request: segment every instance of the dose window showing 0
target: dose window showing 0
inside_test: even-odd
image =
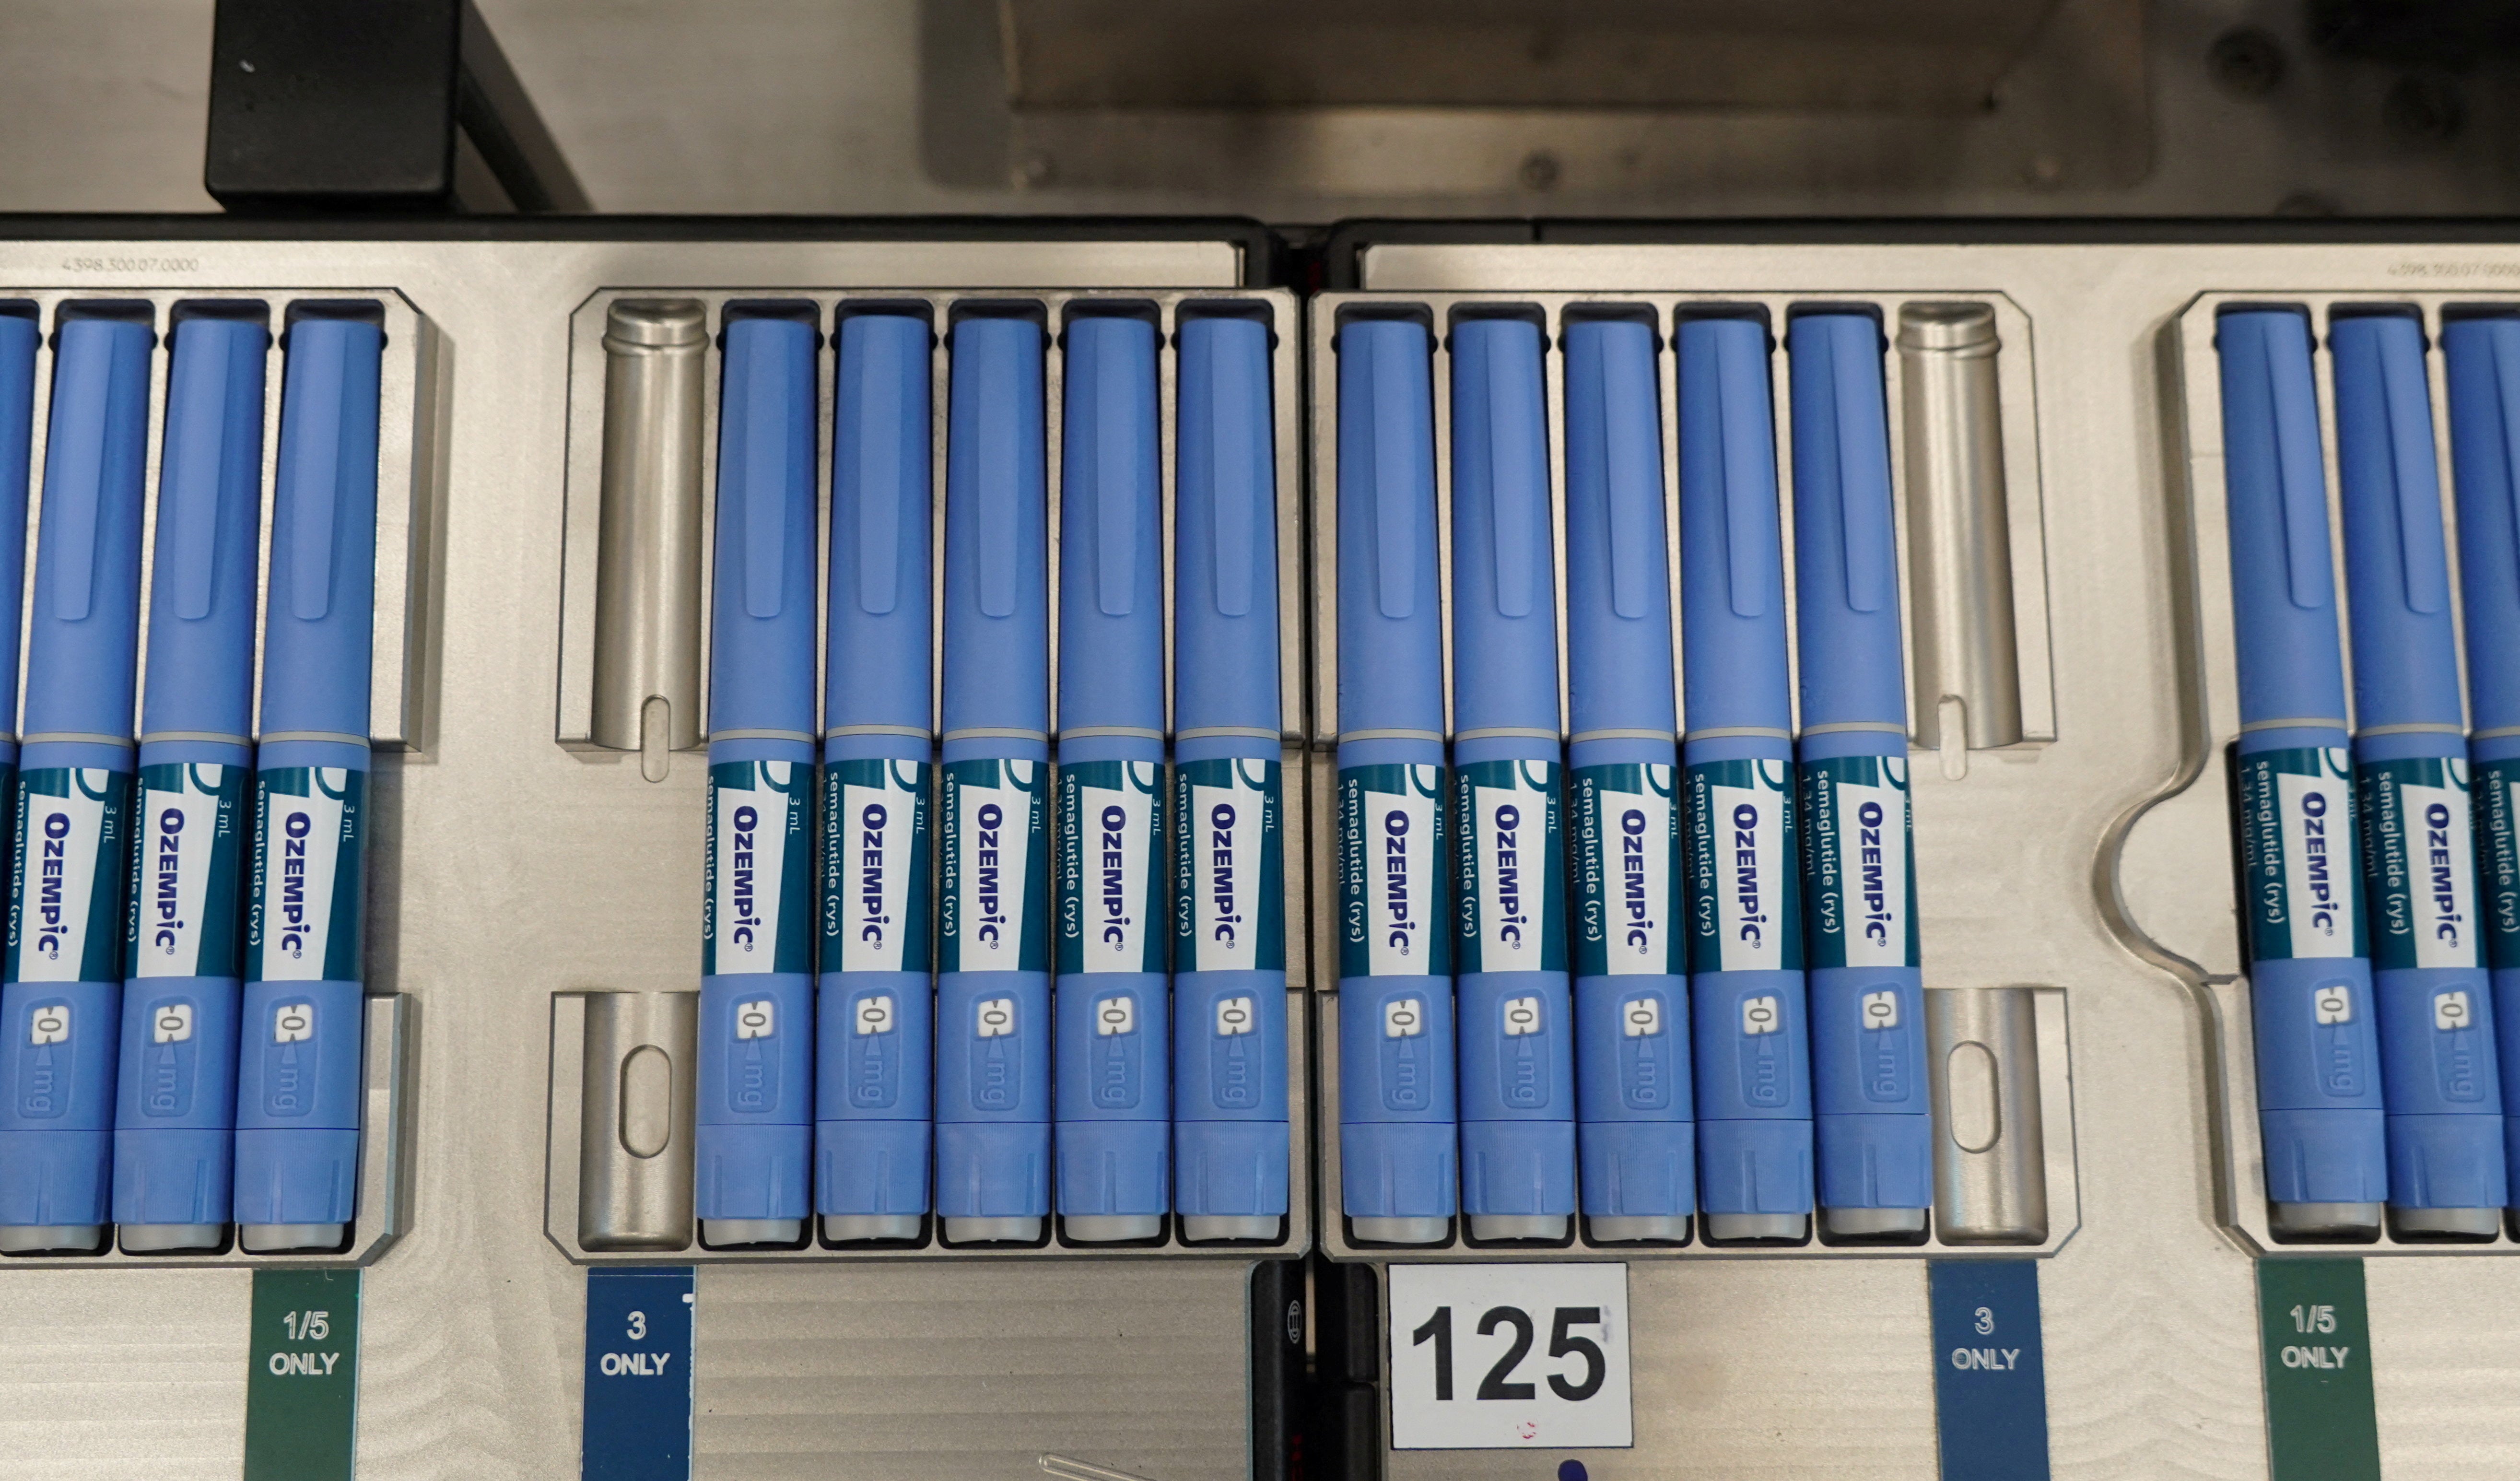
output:
[[[1537,1263],[1482,1265],[1394,1265],[1389,1268],[1387,1346],[1391,1378],[1392,1448],[1398,1450],[1625,1448],[1633,1445],[1626,1265],[1618,1264]]]

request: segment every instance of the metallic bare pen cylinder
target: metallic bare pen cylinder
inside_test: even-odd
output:
[[[594,993],[585,997],[579,1158],[578,1243],[589,1251],[676,1251],[690,1247],[695,1210],[695,1078],[697,1066],[698,998],[697,993]]]
[[[2028,987],[1933,990],[1925,993],[1931,1107],[1934,1126],[1935,1226],[1947,1244],[2035,1244],[2047,1239],[2048,1220],[2036,992]]]
[[[2021,741],[2023,731],[1998,361],[2000,345],[1994,309],[1979,302],[1918,302],[1900,308],[1897,341],[1901,361],[1907,511],[1910,523],[1914,740],[1923,749],[1942,749],[1944,726],[1959,721],[1967,749],[1994,748]]]
[[[610,305],[602,343],[607,356],[591,739],[599,746],[652,754],[700,744],[700,685],[703,415],[707,338],[705,306],[696,299],[622,299]],[[662,729],[661,737],[647,736],[651,723]]]

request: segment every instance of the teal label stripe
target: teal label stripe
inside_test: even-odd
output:
[[[1284,970],[1284,886],[1281,818],[1282,769],[1276,760],[1218,758],[1175,764],[1174,777],[1176,833],[1174,971]]]
[[[831,761],[824,767],[824,843],[821,872],[821,969],[825,971],[927,971],[932,964],[930,896],[929,768],[925,762],[878,759]]]
[[[2301,747],[2238,757],[2238,801],[2246,933],[2252,960],[2366,957],[2351,762],[2345,748]]]
[[[1442,766],[1394,763],[1346,768],[1339,775],[1341,850],[1340,970],[1342,977],[1451,975],[1452,923],[1444,908],[1445,876],[1450,860],[1445,844],[1446,815]]]
[[[133,975],[236,977],[243,972],[245,886],[245,785],[248,768],[236,765],[169,763],[140,769],[125,945]]]
[[[2473,968],[2485,964],[2476,885],[2476,852],[2471,836],[2473,807],[2466,761],[2452,758],[2411,758],[2363,764],[2357,768],[2357,789],[2364,846],[2364,874],[2373,965],[2382,968],[2426,967]]]
[[[6,971],[8,981],[119,982],[124,978],[121,894],[128,869],[130,774],[92,768],[47,768],[22,772],[17,794],[17,844]]]
[[[949,762],[943,767],[942,881],[939,903],[939,969],[946,972],[987,970],[1050,970],[1048,808],[1050,770],[1045,762],[986,759]]]
[[[1565,888],[1559,765],[1553,761],[1499,760],[1456,766],[1454,784],[1459,874],[1455,908],[1458,972],[1565,969]]]
[[[1574,969],[1578,976],[1685,973],[1685,871],[1682,866],[1682,812],[1672,765],[1624,763],[1583,768],[1572,775],[1576,908]]]
[[[2482,875],[2480,886],[2483,930],[2491,966],[2496,969],[2520,968],[2520,815],[2514,790],[2520,790],[2520,758],[2485,763],[2474,769],[2473,799]]]
[[[1691,971],[1800,969],[1804,964],[1791,762],[1742,759],[1702,763],[1687,768],[1689,803]]]
[[[1058,969],[1060,973],[1165,971],[1164,768],[1161,764],[1102,759],[1059,766],[1059,882]]]
[[[261,770],[256,775],[256,822],[252,896],[248,918],[247,978],[255,981],[363,981],[364,850],[368,774],[354,769],[298,767]]]
[[[1805,763],[1800,769],[1802,809],[1799,824],[1811,967],[1921,965],[1912,862],[1909,771],[1905,757],[1849,756]]]
[[[738,761],[710,765],[703,924],[703,974],[805,973],[811,970],[812,817],[816,768],[804,762]]]

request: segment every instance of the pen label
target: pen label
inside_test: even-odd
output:
[[[1342,876],[1340,973],[1343,977],[1450,975],[1450,935],[1442,917],[1439,862],[1445,860],[1441,765],[1394,763],[1346,768],[1340,772]]]
[[[1798,880],[1790,871],[1796,857],[1790,761],[1743,759],[1702,763],[1688,768],[1690,798],[1692,972],[1802,968]]]
[[[1808,896],[1811,967],[1905,967],[1920,965],[1912,857],[1912,820],[1907,760],[1903,757],[1851,756],[1807,763],[1801,768],[1803,867]]]
[[[2460,758],[2412,758],[2364,764],[2358,768],[2357,785],[2363,830],[2365,886],[2370,900],[2371,953],[2375,968],[2482,966],[2477,902],[2468,765]]]
[[[16,867],[5,980],[118,982],[123,978],[119,900],[127,870],[129,774],[100,768],[44,768],[22,772],[18,790]]]
[[[702,975],[803,973],[810,970],[808,916],[813,766],[801,762],[761,760],[717,763],[710,766],[706,886],[704,896]]]
[[[2520,758],[2484,763],[2474,769],[2473,785],[2475,825],[2481,836],[2480,856],[2483,866],[2486,920],[2481,923],[2492,968],[2520,967]]]
[[[2345,748],[2299,747],[2238,757],[2242,874],[2247,885],[2247,932],[2252,961],[2367,956],[2359,897],[2360,867],[2350,760]]]
[[[1159,762],[1102,760],[1059,767],[1059,930],[1058,969],[1060,973],[1163,972],[1163,765]]]
[[[246,978],[251,981],[361,981],[362,969],[364,818],[368,774],[350,768],[269,768],[256,773],[257,807],[252,898],[248,923]]]
[[[925,762],[875,758],[826,763],[822,894],[822,960],[825,971],[926,971],[929,967],[929,768]]]
[[[1685,972],[1680,822],[1675,796],[1675,766],[1630,763],[1582,768],[1573,774],[1578,907],[1575,968],[1577,976],[1679,974]]]
[[[1284,970],[1282,844],[1281,830],[1281,766],[1277,760],[1215,758],[1175,764],[1175,803],[1178,826],[1175,915],[1175,971]]]
[[[1458,972],[1566,970],[1563,917],[1565,894],[1559,766],[1555,761],[1505,760],[1473,763],[1455,768],[1455,804],[1459,821]]]
[[[133,854],[126,944],[134,977],[239,976],[243,969],[243,803],[247,768],[233,765],[177,763],[146,766],[138,773],[138,845]]]
[[[1049,767],[1040,761],[984,759],[949,762],[944,765],[944,806],[948,824],[944,839],[940,970],[947,972],[997,970],[1046,971],[1051,969],[1047,928],[1049,873],[1046,811]]]

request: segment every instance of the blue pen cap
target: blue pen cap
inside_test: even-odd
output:
[[[377,324],[356,318],[302,317],[288,327],[277,475],[269,559],[260,722],[261,734],[305,733],[362,740],[368,735],[374,615],[379,386],[383,334]]]
[[[1539,326],[1520,318],[1473,318],[1457,323],[1452,332],[1453,522],[1453,622],[1457,665],[1454,688],[1456,737],[1474,738],[1482,731],[1544,732],[1538,739],[1552,748],[1559,723],[1551,471],[1543,370],[1544,341]]]
[[[270,337],[262,318],[186,316],[179,304],[172,341],[150,592],[150,669],[143,704],[142,738],[176,731],[245,740],[250,730],[266,355]]]
[[[1197,317],[1178,330],[1177,368],[1174,615],[1177,655],[1175,682],[1175,731],[1187,742],[1199,731],[1253,730],[1271,754],[1281,726],[1276,468],[1269,327],[1259,320],[1236,317]]]
[[[2391,312],[2335,316],[2329,332],[2335,381],[2338,456],[2353,644],[2355,717],[2361,731],[2414,724],[2460,727],[2463,715],[2422,330],[2418,319]]]
[[[829,562],[829,603],[825,706],[826,732],[887,726],[924,735],[932,725],[930,332],[925,320],[902,313],[847,314],[839,321]]]
[[[22,606],[24,571],[24,532],[28,499],[35,356],[41,337],[34,303],[22,300],[0,301],[0,696],[15,696],[18,689],[18,626]],[[0,702],[0,763],[15,759],[15,708]]]
[[[59,324],[28,654],[23,735],[36,740],[131,737],[135,703],[140,550],[153,337],[148,305],[115,302],[95,307],[115,317],[75,317],[68,305]]]
[[[1780,530],[1766,326],[1743,317],[1685,319],[1679,327],[1679,438],[1683,616],[1687,716],[1690,734],[1745,730],[1784,736],[1791,724]]]
[[[726,320],[714,549],[709,726],[712,739],[809,739],[814,735],[816,371],[817,331],[811,305],[731,305]]]
[[[2469,663],[2468,686],[2472,725],[2485,744],[2487,733],[2520,730],[2520,663],[2509,656],[2520,652],[2520,470],[2513,455],[2520,446],[2520,312],[2452,319],[2443,329],[2459,549],[2462,607]]]
[[[1673,732],[1677,724],[1655,336],[1649,323],[1595,319],[1574,321],[1565,328],[1566,544],[1570,722],[1576,740],[1598,731]]]
[[[1104,728],[1149,733],[1159,744],[1165,724],[1162,534],[1155,326],[1135,316],[1072,316],[1065,325],[1059,595],[1059,729],[1064,736]]]
[[[943,720],[946,735],[975,730],[1044,733],[1048,730],[1046,493],[1042,326],[1029,317],[973,315],[952,326],[944,628]]]
[[[2223,394],[2225,461],[2240,717],[2244,728],[2281,720],[2343,731],[2347,714],[2328,528],[2327,504],[2308,317],[2296,308],[2227,309],[2218,316],[2217,336]],[[2286,744],[2343,743],[2262,732],[2258,746],[2244,733],[2242,750]]]
[[[1338,521],[1339,580],[1339,726],[1342,733],[1406,731],[1441,739],[1445,721],[1433,458],[1430,341],[1426,327],[1414,321],[1359,319],[1338,328],[1339,392]]]
[[[1832,725],[1886,725],[1904,732],[1907,712],[1880,327],[1868,313],[1795,315],[1788,323],[1787,340],[1794,415],[1792,428],[1797,629],[1802,726],[1806,733]]]

